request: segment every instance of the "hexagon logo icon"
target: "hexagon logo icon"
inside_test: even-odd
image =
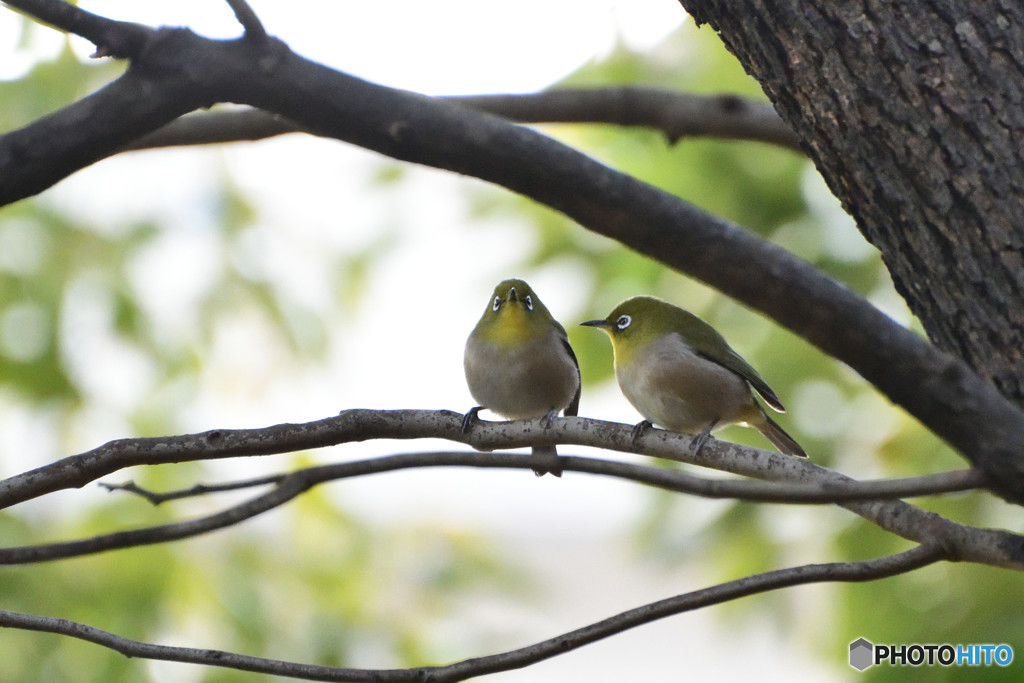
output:
[[[862,637],[850,643],[849,648],[849,665],[859,671],[863,671],[873,665],[873,644]]]

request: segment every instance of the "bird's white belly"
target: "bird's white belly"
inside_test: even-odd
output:
[[[664,428],[691,434],[700,432],[713,422],[717,422],[719,426],[744,421],[749,414],[754,401],[749,384],[735,373],[698,355],[675,337],[652,343],[646,351],[635,353],[626,367],[616,366],[616,373],[621,389],[626,397],[647,420]]]
[[[522,419],[540,417],[552,410],[561,410],[571,402],[578,388],[579,378],[575,364],[564,349],[561,340],[552,335],[537,342],[508,347],[485,343],[477,345],[472,354],[467,354],[465,367],[467,380],[472,395],[479,404],[509,419]]]

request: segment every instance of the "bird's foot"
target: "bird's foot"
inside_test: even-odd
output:
[[[557,477],[562,477],[562,470],[558,463],[558,459],[557,451],[555,446],[542,446],[532,448],[532,454],[536,457],[541,457],[551,460],[552,465],[547,467],[540,467],[534,468],[535,475],[539,477],[544,475],[550,473]],[[541,418],[541,423],[544,429],[549,429],[552,425],[555,418],[557,417],[559,411],[557,408],[549,411]]]
[[[647,420],[643,420],[634,425],[631,431],[631,443],[635,444],[637,440],[641,437],[646,430],[653,427],[653,424]]]
[[[709,423],[707,427],[698,434],[695,437],[691,442],[692,451],[694,456],[698,455],[710,436],[712,429],[717,425],[718,421],[717,419]]]
[[[463,434],[467,434],[473,425],[478,419],[478,414],[481,409],[483,409],[483,406],[475,406],[465,413],[461,422],[460,431]]]

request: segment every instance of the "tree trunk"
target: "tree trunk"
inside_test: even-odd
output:
[[[794,127],[824,178],[870,242],[879,249],[897,287],[936,345],[961,357],[1018,405],[1024,405],[1024,163],[1024,5],[1018,0],[844,0],[733,0],[680,0],[697,22],[710,24],[771,98],[780,114]]]

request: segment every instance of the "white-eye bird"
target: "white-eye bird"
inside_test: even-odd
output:
[[[581,324],[603,329],[612,340],[616,378],[623,394],[645,419],[633,432],[636,437],[649,422],[674,431],[697,435],[693,443],[694,452],[698,453],[714,428],[742,422],[758,430],[782,453],[803,457],[808,456],[798,443],[769,417],[755,397],[755,391],[775,411],[784,412],[784,407],[775,393],[752,367],[734,351],[715,329],[691,313],[655,297],[638,296],[624,300],[605,319],[588,321]]]
[[[468,412],[463,421],[463,431],[468,430],[480,409],[486,408],[508,419],[526,419],[544,417],[546,427],[561,410],[566,415],[577,415],[581,386],[579,366],[563,326],[556,321],[528,284],[521,279],[507,279],[497,285],[481,318],[467,339],[464,355],[465,374],[471,395],[479,405]],[[533,453],[557,457],[555,447],[534,447]],[[561,470],[553,465],[551,473],[561,477]],[[545,474],[547,469],[534,469],[538,476]]]

